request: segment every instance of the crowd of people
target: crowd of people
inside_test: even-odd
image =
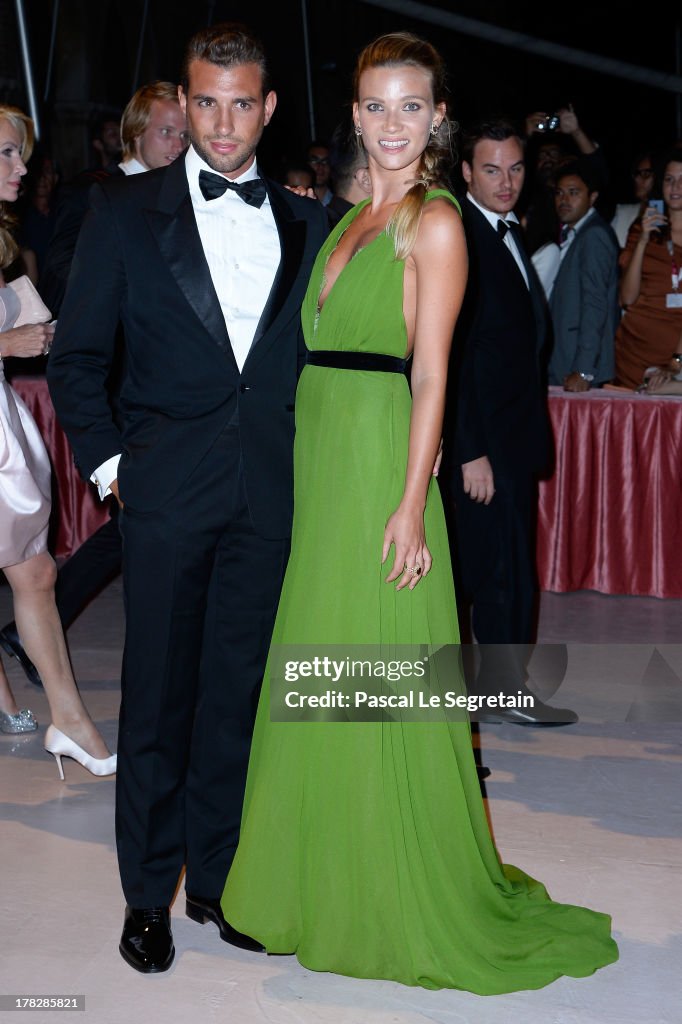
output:
[[[271,651],[282,645],[452,645],[460,641],[449,550],[481,657],[470,691],[530,695],[532,706],[483,702],[479,720],[543,726],[573,724],[575,712],[546,704],[527,690],[524,653],[533,641],[535,488],[552,448],[546,406],[547,382],[576,392],[609,385],[673,394],[682,387],[682,149],[636,157],[632,172],[636,201],[604,217],[607,160],[571,109],[530,114],[523,128],[498,118],[468,126],[461,143],[460,188],[452,190],[454,133],[442,59],[431,45],[405,32],[383,36],[363,50],[355,73],[352,122],[282,161],[274,180],[256,162],[257,145],[278,104],[260,42],[244,27],[223,24],[198,33],[189,43],[179,84],[153,82],[134,93],[118,125],[103,121],[92,136],[99,162],[65,185],[44,153],[20,218],[12,216],[32,148],[32,122],[15,108],[0,108],[0,355],[6,360],[46,357],[50,393],[81,473],[111,506],[112,518],[57,572],[45,545],[50,506],[49,460],[28,410],[2,377],[1,565],[13,591],[15,620],[0,630],[0,643],[46,691],[52,720],[44,745],[58,760],[70,756],[96,775],[117,774],[117,847],[126,907],[120,954],[138,972],[164,972],[175,958],[169,907],[184,868],[187,914],[242,948],[295,954],[311,969],[488,993],[540,987],[562,974],[587,975],[618,956],[606,915],[552,902],[541,885],[497,857],[486,822],[468,723],[443,720],[424,730],[399,721],[276,723],[270,717]],[[110,754],[78,695],[62,630],[122,566],[126,623],[118,754]],[[18,708],[0,668],[0,730],[14,734],[38,728],[31,711]],[[25,320],[27,298],[35,290],[45,315]]]

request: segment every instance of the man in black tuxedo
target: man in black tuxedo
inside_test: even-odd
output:
[[[471,598],[473,631],[480,645],[481,665],[475,686],[482,692],[516,694],[519,689],[526,693],[524,664],[527,645],[533,641],[533,611],[535,592],[535,560],[533,539],[536,476],[547,466],[549,433],[541,360],[546,331],[546,312],[541,287],[523,247],[514,208],[524,181],[523,143],[515,128],[506,122],[488,122],[480,126],[466,138],[461,170],[468,189],[462,208],[470,259],[469,278],[453,349],[457,365],[445,434],[447,481],[454,499],[458,561],[465,597]],[[522,724],[559,724],[577,720],[572,711],[547,707],[537,698],[534,709],[503,709],[479,714],[479,720],[510,721]]]
[[[302,350],[300,306],[313,261],[327,231],[323,208],[258,176],[255,147],[276,106],[261,45],[242,25],[218,25],[196,34],[187,50],[180,95],[192,143],[186,155],[168,167],[93,187],[90,212],[82,230],[47,372],[54,402],[83,474],[120,499],[126,619],[118,757],[116,829],[120,871],[127,905],[120,950],[127,963],[144,972],[167,970],[174,956],[169,910],[182,868],[186,866],[187,912],[195,921],[217,923],[222,938],[248,948],[261,948],[225,923],[218,903],[236,845],[254,714],[289,546],[292,509],[293,404]],[[112,421],[106,389],[119,315],[124,328],[126,364],[121,390],[122,431]]]

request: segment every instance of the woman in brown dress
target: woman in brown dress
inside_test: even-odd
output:
[[[620,299],[625,311],[615,337],[616,383],[636,389],[643,381],[645,370],[651,366],[666,366],[674,355],[681,350],[682,322],[682,148],[670,153],[665,163],[662,184],[662,194],[665,204],[665,214],[661,214],[654,206],[648,206],[639,220],[631,227],[626,247],[620,257],[622,272]]]

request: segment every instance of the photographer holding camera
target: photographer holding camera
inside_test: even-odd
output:
[[[593,164],[592,173],[602,182],[606,180],[606,168],[598,145],[585,133],[571,104],[553,112],[537,111],[526,116],[525,125],[527,140],[526,159],[527,169],[526,188],[521,198],[521,220],[525,228],[528,248],[531,254],[547,244],[556,242],[559,230],[554,203],[554,188],[555,172],[562,163],[573,162],[577,157],[587,158],[589,164]]]

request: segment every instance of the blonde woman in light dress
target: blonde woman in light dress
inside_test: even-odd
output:
[[[42,439],[24,403],[5,380],[3,358],[11,357],[26,358],[42,354],[48,350],[54,328],[44,324],[30,324],[14,327],[22,308],[16,292],[6,283],[2,271],[15,260],[18,250],[11,233],[13,221],[8,205],[16,201],[32,147],[33,127],[31,120],[16,108],[0,105],[0,566],[12,589],[15,617],[23,645],[42,677],[52,719],[45,738],[45,748],[56,757],[61,778],[63,755],[75,759],[95,775],[110,775],[116,771],[116,756],[111,754],[84,706],[74,680],[54,599],[55,565],[47,550],[47,534],[50,510],[50,464]],[[35,731],[37,724],[32,712],[17,707],[4,670],[0,663],[0,731],[14,734]]]

